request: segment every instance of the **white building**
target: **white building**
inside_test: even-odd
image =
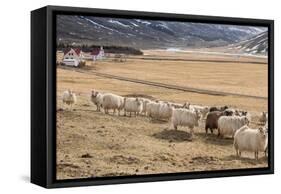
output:
[[[93,61],[100,60],[101,60],[105,57],[105,53],[102,46],[99,48],[93,49],[93,52],[92,50],[91,54]]]
[[[82,57],[83,57],[81,49],[77,48],[75,49],[71,48],[64,50],[64,54],[63,63],[67,66],[75,66],[75,67],[79,66],[80,62],[82,61]]]

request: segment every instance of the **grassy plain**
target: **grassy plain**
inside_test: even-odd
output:
[[[129,117],[110,115],[95,111],[95,106],[89,101],[91,88],[92,89],[124,95],[137,93],[151,96],[157,99],[182,103],[187,101],[196,104],[212,106],[217,105],[225,105],[250,111],[254,121],[251,125],[256,127],[257,117],[260,111],[267,111],[267,99],[260,99],[235,96],[218,96],[188,92],[105,78],[91,74],[91,72],[97,72],[182,86],[219,91],[267,97],[267,59],[257,57],[224,55],[199,53],[182,53],[150,50],[144,52],[145,56],[130,57],[124,62],[115,62],[111,59],[95,62],[88,61],[84,72],[77,72],[73,69],[57,68],[57,178],[61,179],[143,174],[169,173],[174,172],[201,171],[231,169],[264,167],[268,165],[262,153],[259,161],[252,160],[253,154],[245,153],[242,159],[236,158],[232,144],[233,139],[218,139],[215,134],[205,136],[204,122],[200,123],[199,127],[195,129],[195,137],[190,139],[189,129],[182,127],[177,131],[168,129],[169,122],[151,121],[146,117]],[[61,98],[62,92],[70,87],[77,95],[78,101],[72,110],[62,105]],[[57,59],[61,58],[60,52]]]

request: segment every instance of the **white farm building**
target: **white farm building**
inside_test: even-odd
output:
[[[69,48],[65,50],[64,51],[64,56],[63,61],[64,65],[69,66],[73,66],[78,67],[80,63],[81,62],[83,57],[81,49],[77,48],[73,49],[74,48]]]
[[[99,48],[93,49],[91,53],[91,54],[93,61],[100,60],[101,60],[105,57],[105,53],[102,46]]]

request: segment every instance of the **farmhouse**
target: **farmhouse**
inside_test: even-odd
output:
[[[102,46],[99,48],[93,49],[91,53],[91,54],[93,61],[100,60],[104,58],[105,56],[105,54]]]
[[[82,61],[82,57],[83,57],[81,49],[77,48],[73,49],[74,48],[69,48],[65,50],[64,49],[64,54],[63,63],[68,66],[74,66],[76,67],[80,65],[78,64]]]

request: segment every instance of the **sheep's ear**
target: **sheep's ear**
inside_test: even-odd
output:
[[[257,128],[259,129],[259,132],[263,132],[263,128],[261,127]]]

